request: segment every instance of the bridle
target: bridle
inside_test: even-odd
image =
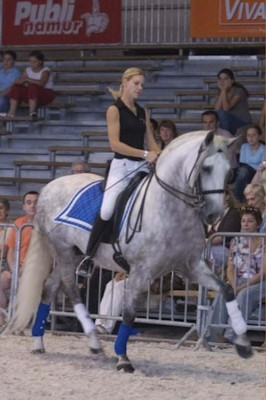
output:
[[[194,208],[199,208],[199,209],[203,207],[205,203],[205,196],[212,194],[225,194],[225,189],[202,190],[201,179],[200,172],[197,178],[193,187],[194,188],[188,188],[192,191],[190,193],[185,191],[180,190],[172,186],[171,186],[160,178],[155,167],[154,171],[154,175],[156,180],[161,187],[169,193],[182,201],[186,204]],[[199,150],[197,158],[193,166],[188,179],[190,178],[195,168],[201,153],[201,151]]]

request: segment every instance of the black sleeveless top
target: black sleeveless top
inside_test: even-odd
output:
[[[144,149],[144,135],[146,131],[146,127],[145,110],[136,103],[135,104],[137,112],[137,116],[125,105],[121,99],[118,99],[114,104],[118,109],[120,117],[120,141],[128,145],[137,149]],[[115,158],[120,159],[126,158],[135,161],[142,161],[143,159],[141,158],[126,156],[119,153],[115,153]]]

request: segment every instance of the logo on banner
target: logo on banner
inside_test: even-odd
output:
[[[109,22],[108,14],[100,12],[100,4],[99,0],[92,0],[92,9],[87,12],[80,15],[79,18],[73,19],[75,11],[75,0],[63,0],[62,5],[52,0],[47,0],[45,4],[33,4],[32,1],[18,1],[16,5],[14,24],[16,26],[22,25],[24,35],[80,35],[81,30],[85,28],[86,36],[90,37],[94,33],[102,33],[107,29]]]
[[[251,1],[235,0],[219,0],[219,21],[220,25],[264,25],[266,17],[266,9],[264,1],[257,1],[252,3]]]

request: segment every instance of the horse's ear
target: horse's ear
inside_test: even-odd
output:
[[[231,138],[226,140],[226,144],[228,149],[230,153],[234,152],[234,153],[239,151],[242,144],[245,143],[246,139],[245,135],[241,134],[240,135],[236,137],[231,139]]]
[[[209,131],[205,139],[204,144],[207,146],[205,147],[209,146],[210,143],[213,142],[215,132],[214,134],[214,131]]]
[[[190,187],[193,187],[199,175],[202,165],[202,164],[208,155],[209,153],[209,147],[212,143],[214,138],[214,131],[210,131],[205,138],[201,144],[198,154],[198,157],[193,169],[191,172],[189,179],[189,183],[188,181]]]

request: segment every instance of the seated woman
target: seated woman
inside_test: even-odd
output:
[[[11,88],[15,81],[19,78],[21,74],[19,70],[15,65],[16,59],[17,57],[15,52],[11,50],[4,51],[2,67],[0,70],[0,113],[7,113],[9,109],[9,99],[8,95]]]
[[[247,127],[246,131],[246,135],[247,143],[242,144],[240,151],[240,165],[237,171],[237,174],[235,182],[234,194],[237,200],[241,202],[245,202],[244,190],[247,184],[251,182],[258,168],[262,163],[264,159],[265,145],[261,142],[262,132],[261,128],[257,125],[252,125]]]
[[[215,224],[207,227],[207,233],[206,237],[209,238],[213,234],[219,232],[240,232],[240,215],[239,211],[236,207],[236,203],[233,195],[230,189],[227,187],[225,191],[225,206],[224,213],[221,219]],[[227,262],[229,252],[230,240],[229,236],[223,240],[222,236],[217,236],[212,239],[211,245],[211,257],[212,267],[215,273],[219,273],[225,266]]]
[[[227,68],[220,70],[217,76],[217,81],[219,92],[215,102],[215,109],[218,113],[220,122],[220,127],[228,131],[235,136],[237,129],[251,123],[251,117],[248,106],[248,100],[249,94],[245,87],[239,83],[235,81],[235,79],[233,71]]]
[[[18,106],[21,101],[29,104],[29,115],[34,118],[37,118],[36,108],[41,105],[46,105],[52,102],[55,97],[53,89],[52,91],[53,83],[51,72],[49,68],[44,66],[44,56],[39,50],[35,50],[30,53],[29,60],[29,66],[25,69],[20,78],[16,80],[9,93],[10,101],[10,108],[8,114],[9,117],[14,117]]]
[[[244,236],[232,239],[229,252],[229,258],[227,266],[227,278],[229,283],[234,289],[240,310],[246,321],[248,320],[252,313],[262,301],[265,296],[265,285],[266,263],[265,245],[262,237],[252,237]],[[241,210],[241,232],[246,233],[257,233],[261,222],[261,214],[258,208],[250,207],[243,207]],[[223,297],[219,294],[214,301],[211,311],[208,318],[210,324],[228,324],[228,312]],[[210,328],[206,338],[209,341],[223,341],[222,335],[224,330],[223,328]],[[230,327],[225,330],[224,338],[228,341],[233,343],[235,336],[233,329]]]

